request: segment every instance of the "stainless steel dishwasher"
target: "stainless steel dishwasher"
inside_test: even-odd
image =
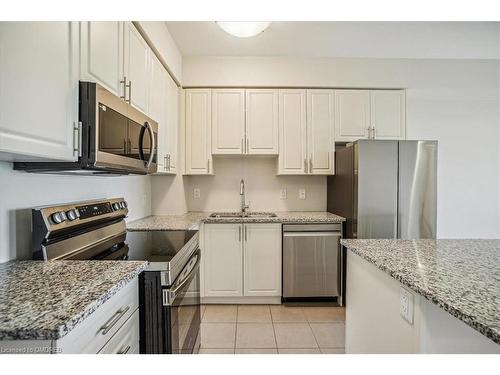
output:
[[[332,223],[334,224],[283,224],[283,299],[286,301],[314,299],[322,300],[337,299],[338,303],[342,306],[342,279],[343,261],[341,253],[340,239],[342,235],[342,224]]]

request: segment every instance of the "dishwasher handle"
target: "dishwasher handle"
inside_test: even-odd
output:
[[[341,233],[339,232],[284,232],[283,235],[285,237],[336,237],[341,237]]]

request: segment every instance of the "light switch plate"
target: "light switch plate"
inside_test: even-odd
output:
[[[287,192],[286,188],[282,188],[280,191],[280,199],[283,200],[287,199]]]
[[[305,188],[301,188],[300,190],[299,188],[299,199],[304,200],[306,199],[306,192]]]
[[[201,192],[199,188],[194,188],[193,193],[194,200],[195,199],[200,199],[201,195]]]
[[[408,323],[413,324],[414,306],[413,295],[411,292],[406,289],[402,287],[400,287],[400,314]]]

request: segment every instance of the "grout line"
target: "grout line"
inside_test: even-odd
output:
[[[238,328],[238,321],[239,309],[239,305],[235,305],[236,307],[236,318],[235,335],[233,345],[233,354],[235,354],[236,348],[236,344]]]
[[[273,333],[276,349],[276,351],[279,355],[277,339],[275,329],[274,322],[272,316],[271,310],[269,305],[267,305],[268,307],[269,313],[271,316],[271,321]]]

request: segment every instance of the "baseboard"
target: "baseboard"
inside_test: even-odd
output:
[[[201,297],[201,304],[281,304],[281,296],[275,296],[271,297]]]

